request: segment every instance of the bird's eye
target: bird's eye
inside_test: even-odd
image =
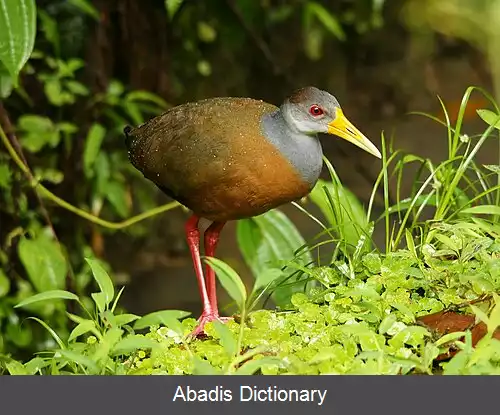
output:
[[[317,117],[324,114],[324,112],[321,107],[320,107],[317,105],[312,105],[309,110],[310,114],[315,117]]]

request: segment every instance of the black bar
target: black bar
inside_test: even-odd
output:
[[[2,376],[0,380],[0,412],[7,414],[83,414],[88,415],[107,414],[128,415],[187,414],[191,413],[206,414],[258,415],[277,414],[285,410],[287,415],[321,413],[355,415],[383,414],[387,415],[476,414],[489,409],[496,414],[497,399],[500,383],[500,377],[390,376],[177,376],[120,376],[110,377],[72,376]],[[243,399],[250,399],[250,390],[256,390],[264,401],[249,400],[244,402],[240,401],[240,389],[243,385]],[[323,402],[320,402],[320,394],[312,390],[326,391]],[[187,398],[189,392],[190,397],[196,401],[185,402],[182,395]],[[273,400],[277,397],[292,399],[284,402]],[[206,402],[198,401],[208,397],[218,400]],[[297,397],[310,400],[307,402],[296,402]],[[173,400],[177,392],[177,400]]]

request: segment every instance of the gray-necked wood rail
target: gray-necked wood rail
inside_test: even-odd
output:
[[[279,108],[263,101],[246,98],[212,98],[177,106],[135,128],[125,127],[131,163],[168,195],[194,212],[187,222],[185,229],[203,304],[203,311],[193,334],[201,334],[206,323],[220,318],[217,305],[215,272],[207,265],[205,279],[200,256],[200,233],[198,227],[200,217],[213,221],[204,234],[205,256],[214,256],[220,233],[226,221],[252,217],[307,195],[318,180],[322,167],[322,150],[317,134],[322,133],[337,135],[380,158],[380,152],[344,115],[336,98],[327,92],[311,86],[294,91]]]

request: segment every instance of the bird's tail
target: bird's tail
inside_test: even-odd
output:
[[[130,150],[134,140],[133,134],[132,133],[133,127],[132,127],[128,125],[124,127],[123,131],[125,135],[125,143],[128,150]]]

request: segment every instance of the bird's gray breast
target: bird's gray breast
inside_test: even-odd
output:
[[[300,175],[312,188],[317,181],[320,175],[322,167],[322,150],[321,145],[317,136],[312,136],[292,130],[286,123],[281,114],[280,109],[275,112],[267,115],[262,118],[261,125],[263,136],[266,138],[285,156]]]

